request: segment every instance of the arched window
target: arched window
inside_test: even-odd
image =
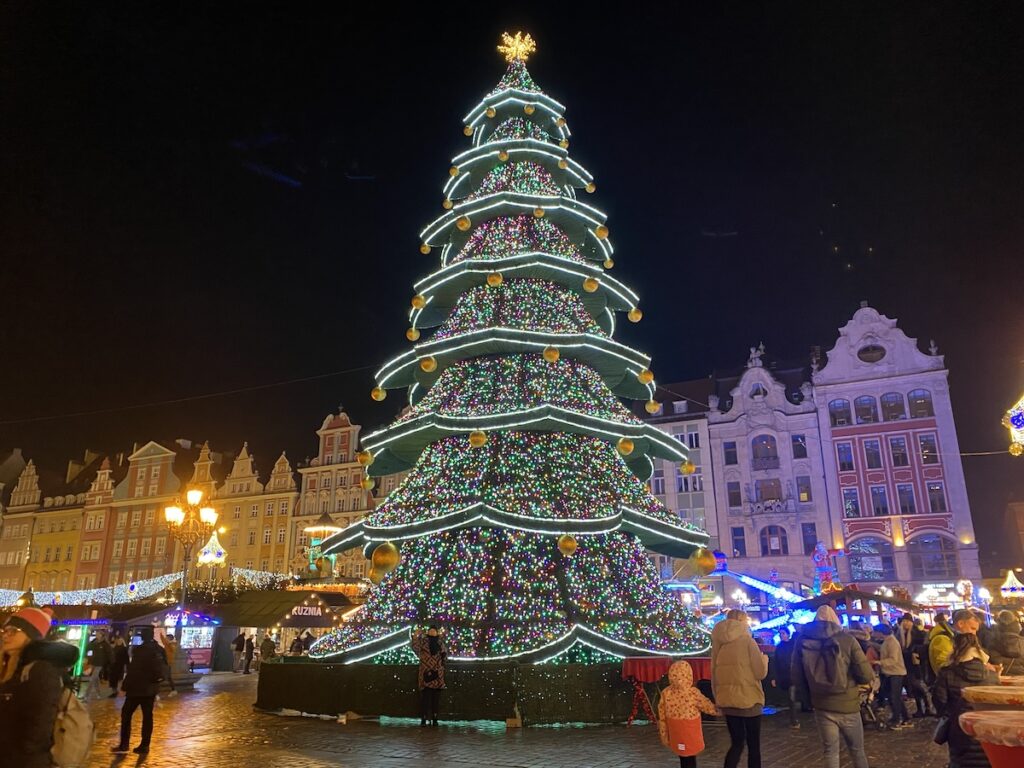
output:
[[[858,582],[890,582],[896,580],[896,573],[894,561],[893,547],[891,543],[882,539],[871,537],[864,537],[848,544],[847,549],[848,558],[851,566],[851,579]]]
[[[761,556],[778,555],[788,555],[788,538],[785,530],[782,526],[770,525],[763,528],[760,534]]]
[[[860,396],[854,401],[855,407],[855,411],[858,424],[875,423],[878,421],[878,410],[875,398],[871,396]]]
[[[956,579],[959,573],[957,544],[954,540],[938,534],[925,534],[908,541],[907,547],[910,558],[912,579]]]
[[[852,418],[849,401],[844,399],[838,399],[830,402],[829,407],[830,420],[832,426],[845,426],[852,423]]]
[[[892,392],[881,395],[881,408],[884,421],[892,421],[906,419],[906,413],[904,399],[902,393]]]
[[[758,470],[778,468],[779,464],[778,448],[776,438],[770,435],[764,434],[755,437],[751,440],[753,469]]]
[[[928,390],[918,389],[910,392],[908,396],[910,415],[911,418],[921,418],[934,416],[934,412],[931,395]]]

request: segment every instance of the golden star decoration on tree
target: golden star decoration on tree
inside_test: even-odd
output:
[[[502,34],[502,44],[497,47],[498,52],[502,54],[507,62],[511,62],[518,58],[525,62],[532,53],[536,51],[536,44],[529,34],[523,36],[522,32],[516,32],[514,37],[506,32]]]

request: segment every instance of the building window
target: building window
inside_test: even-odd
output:
[[[862,396],[857,398],[854,403],[856,416],[858,424],[875,423],[878,421],[878,410],[875,398],[870,396]]]
[[[163,556],[165,554],[166,546],[166,538],[159,538],[156,540],[155,551],[155,555],[159,556]]]
[[[782,500],[782,491],[780,478],[773,478],[772,479],[758,480],[755,483],[756,500],[760,502],[769,501],[778,501]]]
[[[264,529],[263,536],[263,544],[267,545],[271,543],[272,531],[269,527]]]
[[[805,435],[801,434],[795,434],[791,436],[792,451],[794,459],[806,459],[808,455]]]
[[[256,541],[256,531],[251,529],[248,533],[248,545],[254,545]]]
[[[724,465],[734,465],[738,464],[737,445],[735,441],[723,442],[723,447]]]
[[[733,556],[736,557],[746,557],[745,532],[744,527],[731,527]]]
[[[818,539],[816,531],[816,524],[812,522],[808,523],[806,522],[801,524],[801,530],[803,549],[804,555],[813,555]]]
[[[847,547],[847,552],[851,567],[851,575],[853,580],[871,582],[896,580],[896,574],[892,544],[882,539],[867,537],[850,543]]]
[[[259,507],[258,503],[251,504],[250,513],[250,518],[254,518],[258,517],[259,511]]]
[[[278,529],[277,540],[277,544],[281,544],[285,543],[286,529],[282,527]]]
[[[238,536],[237,532],[232,532],[230,535],[230,546],[233,547],[237,546],[238,540]]]
[[[844,399],[838,399],[830,402],[828,407],[830,416],[830,422],[833,427],[842,426],[846,426],[852,423],[852,419],[849,401]]]
[[[806,503],[812,501],[812,497],[811,480],[810,476],[802,475],[796,477],[796,480],[798,499],[801,503]]]
[[[288,502],[289,501],[285,500],[280,502],[279,507],[279,514],[286,515],[288,512]]]
[[[693,431],[687,433],[687,443],[690,449],[700,449],[700,435],[698,431]]]
[[[273,516],[273,502],[267,502],[265,506],[265,516]]]
[[[939,482],[927,482],[927,488],[929,503],[929,508],[932,513],[943,513],[947,512],[947,508],[944,490],[943,483]]]
[[[933,404],[931,395],[928,390],[918,389],[910,392],[908,396],[910,416],[912,418],[921,418],[934,416]]]
[[[770,435],[758,435],[751,441],[752,455],[753,470],[776,469],[779,465],[779,459],[776,438]]]
[[[653,495],[661,496],[665,496],[665,485],[663,465],[661,461],[656,461],[654,471],[651,480],[651,487]]]
[[[893,467],[904,467],[909,466],[909,457],[907,451],[906,439],[902,437],[889,438],[890,452]]]
[[[265,572],[266,571],[268,570],[269,564],[269,559],[265,558],[261,560],[261,570]]]
[[[881,408],[884,421],[891,421],[902,420],[906,418],[906,414],[904,398],[901,393],[892,392],[881,395]]]
[[[91,531],[95,529],[95,516],[90,514],[86,518],[86,530]],[[5,530],[5,538],[7,533]]]
[[[740,487],[740,483],[737,481],[727,482],[727,490],[728,504],[730,508],[737,508],[742,506],[742,499]]]
[[[882,460],[879,440],[866,440],[864,443],[864,449],[867,469],[882,469]]]
[[[117,528],[122,529],[126,527],[128,515],[127,511],[123,511],[118,513],[117,522]]]
[[[235,505],[233,509],[233,519],[240,519],[240,505]]]
[[[872,510],[873,516],[887,516],[890,514],[887,496],[887,489],[883,486],[872,486],[870,490],[872,503]]]
[[[933,434],[918,435],[921,463],[925,465],[939,464],[939,457],[936,436]]]
[[[959,567],[956,542],[938,534],[924,534],[909,541],[906,546],[910,555],[912,578],[922,580],[956,579],[959,575]]]
[[[144,525],[148,526],[152,526],[154,522],[155,518],[155,509],[147,509],[145,513]]]
[[[303,531],[298,531],[298,545],[301,547],[305,547],[308,543],[308,538],[307,534]]]
[[[121,557],[123,551],[123,547],[124,543],[123,540],[118,540],[114,542],[112,557]]]
[[[73,545],[69,544],[66,549],[65,561],[71,561],[73,554]]]
[[[900,513],[904,515],[912,515],[917,513],[913,486],[910,484],[897,484],[897,489],[898,501],[900,509]]]
[[[134,558],[137,552],[137,539],[132,539],[127,542],[127,556]]]
[[[855,468],[852,443],[837,443],[837,449],[838,463],[840,471],[853,471]]]
[[[763,528],[760,534],[761,556],[788,555],[788,538],[785,529],[780,526],[771,525]]]
[[[148,556],[151,554],[152,542],[151,538],[146,538],[142,540],[140,554],[143,556]]]
[[[855,518],[860,516],[859,497],[857,489],[851,488],[847,488],[842,491],[843,496],[844,518]]]

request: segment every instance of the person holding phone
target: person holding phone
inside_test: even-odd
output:
[[[138,644],[133,637],[131,657],[122,686],[127,696],[121,710],[121,728],[119,744],[112,748],[113,753],[123,753],[128,751],[132,727],[133,714],[137,708],[142,708],[142,727],[140,744],[132,751],[143,756],[148,753],[154,724],[153,719],[154,702],[167,669],[166,655],[155,640],[153,627],[143,627],[138,630]]]
[[[447,654],[441,641],[439,628],[435,625],[431,625],[424,635],[422,629],[415,632],[412,639],[412,648],[419,658],[418,685],[421,692],[421,727],[427,726],[429,718],[431,726],[438,727],[438,713],[441,690],[445,688],[444,674]]]

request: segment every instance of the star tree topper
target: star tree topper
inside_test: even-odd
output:
[[[536,51],[536,44],[529,34],[523,35],[522,31],[517,31],[514,36],[506,32],[502,33],[502,44],[497,47],[497,51],[502,54],[507,62],[511,62],[518,59],[524,62],[528,59],[529,55]]]

